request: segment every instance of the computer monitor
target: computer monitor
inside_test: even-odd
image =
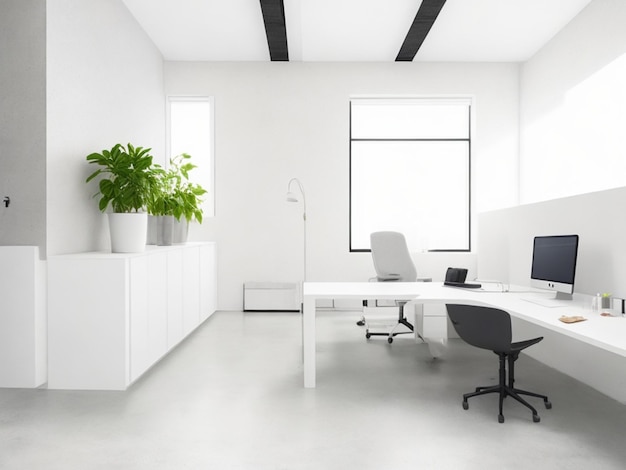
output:
[[[571,299],[574,291],[574,287],[579,237],[578,235],[558,235],[554,236],[538,236],[534,238],[531,272],[531,287],[554,290],[558,299]]]

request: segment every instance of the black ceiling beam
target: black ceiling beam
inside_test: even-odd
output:
[[[423,0],[398,54],[395,61],[412,61],[428,34],[431,28],[438,16],[446,1],[447,0]]]
[[[287,41],[286,26],[283,0],[260,0],[263,17],[271,61],[289,61]]]

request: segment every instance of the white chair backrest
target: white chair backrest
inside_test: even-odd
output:
[[[394,281],[415,282],[417,279],[417,272],[409,252],[404,235],[402,233],[389,231],[381,231],[370,234],[370,247],[378,281]]]

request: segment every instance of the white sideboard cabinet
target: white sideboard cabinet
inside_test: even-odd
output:
[[[217,308],[216,243],[189,243],[167,247],[148,247],[144,253],[118,254],[94,252],[56,256],[48,258],[48,389],[106,390],[124,390],[210,316]]]
[[[35,388],[44,384],[47,376],[46,345],[46,281],[45,261],[40,260],[38,247],[30,246],[0,246],[0,387],[25,388]]]

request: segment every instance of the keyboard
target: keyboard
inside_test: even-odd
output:
[[[568,305],[567,301],[564,301],[551,298],[529,297],[525,297],[520,300],[528,302],[545,307],[551,308],[566,307],[571,307],[572,303],[571,300]]]
[[[447,286],[465,288],[481,288],[482,286],[481,284],[477,283],[453,282],[455,281],[444,281],[444,285]]]

